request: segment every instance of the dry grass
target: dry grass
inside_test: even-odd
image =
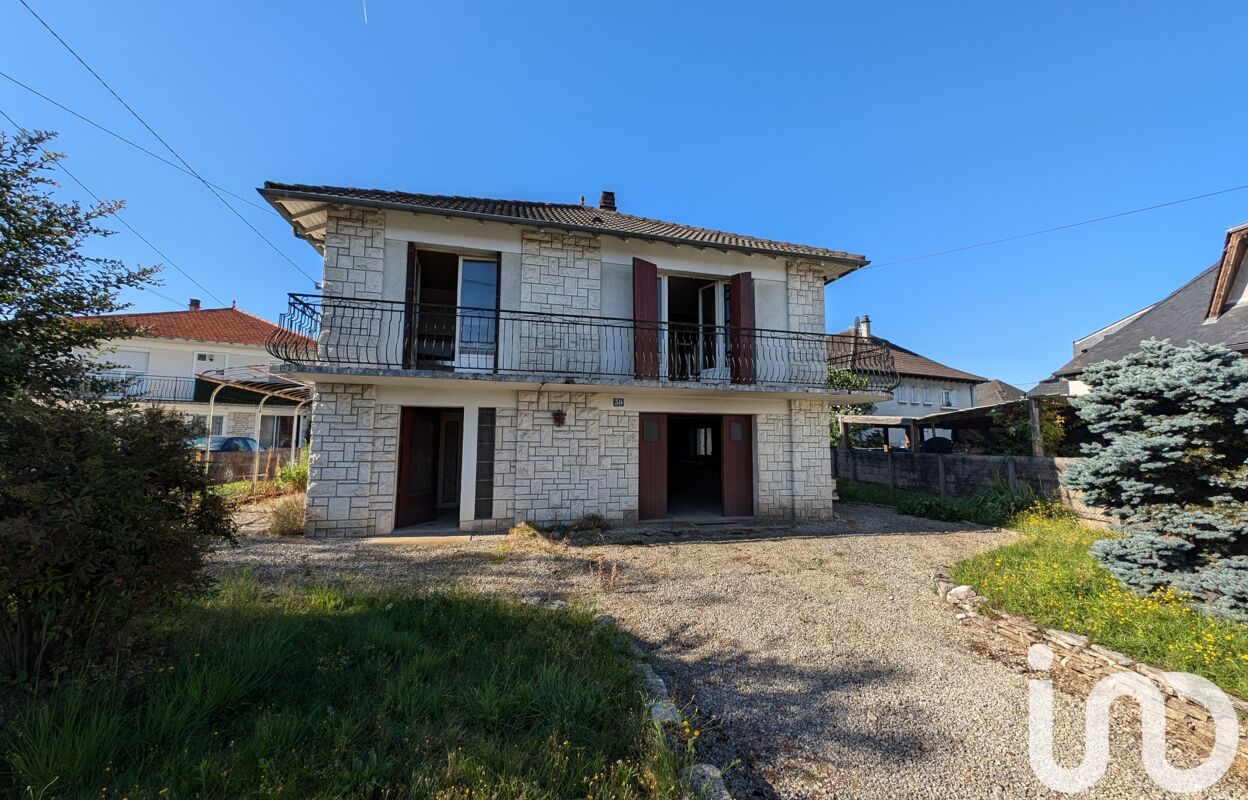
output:
[[[302,535],[305,529],[306,511],[306,493],[298,493],[284,496],[273,505],[270,515],[267,532],[273,535],[285,536]]]

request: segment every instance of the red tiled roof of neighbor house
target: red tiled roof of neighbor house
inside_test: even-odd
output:
[[[124,313],[93,317],[77,318],[82,321],[108,320],[122,322],[140,329],[135,335],[152,338],[167,338],[208,342],[218,342],[254,346],[263,346],[270,334],[279,329],[274,323],[232,307],[145,313]]]
[[[614,192],[604,192],[599,206],[425,194],[386,190],[285,183],[266,181],[259,192],[283,213],[280,200],[310,200],[325,203],[345,203],[467,218],[554,227],[572,230],[793,258],[834,262],[855,269],[869,263],[863,255],[664,221],[618,212]]]

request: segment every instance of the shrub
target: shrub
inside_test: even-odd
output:
[[[308,483],[308,448],[304,447],[300,451],[298,459],[279,468],[276,475],[276,482],[283,491],[292,492],[306,492]]]
[[[576,533],[600,531],[607,531],[611,529],[611,525],[603,516],[596,514],[589,514],[572,522],[569,528],[570,532]]]
[[[1119,582],[1144,593],[1168,586],[1205,604],[1213,611],[1248,620],[1248,405],[1248,360],[1225,347],[1196,344],[1178,348],[1166,341],[1147,340],[1137,354],[1091,367],[1082,374],[1091,391],[1074,402],[1079,414],[1102,440],[1084,446],[1088,456],[1063,473],[1066,485],[1084,492],[1085,501],[1118,516],[1123,537],[1097,541],[1091,552]]]
[[[267,531],[271,534],[282,536],[300,535],[304,533],[306,517],[306,505],[307,499],[305,493],[300,493],[282,496],[272,507]]]
[[[32,676],[41,663],[58,663],[72,654],[106,643],[135,613],[167,602],[197,583],[202,556],[212,542],[232,537],[232,524],[223,500],[210,492],[185,442],[191,429],[172,414],[158,409],[133,410],[10,402],[0,427],[0,509],[0,604],[0,671],[19,676]]]
[[[210,493],[185,441],[195,432],[175,416],[155,409],[139,410],[124,398],[122,382],[100,377],[100,366],[90,356],[132,331],[116,320],[98,317],[126,308],[119,298],[123,288],[143,288],[155,275],[155,268],[132,268],[116,260],[83,254],[90,240],[109,235],[97,222],[121,208],[121,203],[103,203],[87,209],[76,202],[59,202],[52,194],[51,170],[62,157],[44,149],[52,134],[21,131],[11,138],[0,132],[0,650],[0,673],[24,677],[38,672],[41,666],[92,653],[88,646],[107,643],[134,614],[169,601],[196,583],[202,554],[212,541],[231,537],[233,527],[222,499]]]

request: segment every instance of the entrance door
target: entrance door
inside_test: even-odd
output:
[[[753,445],[752,418],[747,415],[723,415],[722,420],[722,488],[724,516],[752,516],[754,512]]]
[[[401,421],[395,523],[396,529],[436,519],[437,514],[439,445],[441,409],[403,407]]]
[[[667,419],[666,414],[640,413],[639,418],[640,429],[639,460],[639,519],[660,519],[668,516]]]

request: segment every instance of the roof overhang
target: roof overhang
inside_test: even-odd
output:
[[[727,253],[734,252],[828,265],[824,275],[824,285],[871,263],[864,256],[853,254],[833,256],[727,244],[694,242],[676,237],[645,233],[612,231],[590,226],[547,220],[538,221],[501,215],[423,206],[417,204],[377,200],[330,193],[300,191],[266,186],[256,190],[292,227],[295,236],[308,242],[323,254],[329,208],[345,206],[401,211],[419,215],[467,219],[537,229],[547,228],[614,237],[623,240],[636,239],[704,250],[717,250]]]

